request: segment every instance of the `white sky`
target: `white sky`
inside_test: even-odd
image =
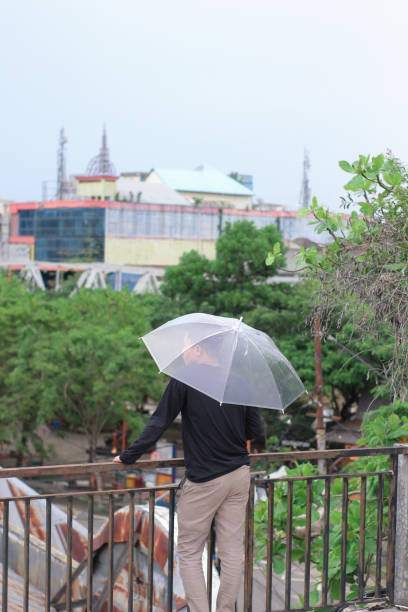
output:
[[[205,161],[227,172],[233,170],[253,174],[256,196],[297,208],[300,190],[304,146],[310,150],[312,193],[322,202],[336,209],[347,176],[337,166],[338,159],[354,160],[360,152],[377,154],[389,148],[404,161],[408,161],[407,115],[408,89],[408,61],[407,28],[408,4],[405,0],[202,0],[0,0],[1,27],[0,34],[0,198],[23,200],[41,198],[41,180],[56,178],[56,153],[59,130],[64,125],[68,137],[67,164],[68,174],[83,173],[90,158],[99,151],[102,127],[106,121],[111,158],[119,171],[148,170],[153,167],[194,167]]]

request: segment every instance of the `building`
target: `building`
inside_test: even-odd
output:
[[[0,262],[8,260],[9,256],[9,218],[9,202],[5,200],[0,200]]]
[[[253,191],[241,183],[208,164],[204,164],[193,170],[169,169],[155,169],[144,179],[149,183],[162,183],[166,184],[179,193],[191,203],[209,206],[235,208],[242,210],[249,210],[252,206]]]
[[[236,174],[235,179],[206,164],[194,170],[166,169],[154,169],[149,172],[125,172],[118,176],[109,156],[106,131],[104,127],[100,152],[90,160],[85,174],[75,176],[76,188],[75,199],[85,200],[124,201],[153,204],[197,205],[234,208],[247,210],[252,207],[252,176]],[[65,156],[61,148],[59,173],[65,173]],[[62,146],[66,141],[66,137],[62,134]],[[62,195],[59,199],[68,199]],[[60,184],[68,184],[66,180]]]
[[[145,291],[147,287],[157,287],[166,267],[178,263],[182,254],[194,249],[210,259],[215,257],[216,242],[225,224],[247,219],[260,228],[273,223],[280,229],[288,249],[287,258],[291,272],[282,279],[293,283],[297,278],[295,258],[299,251],[299,240],[321,242],[322,237],[317,235],[306,219],[299,219],[296,212],[287,211],[282,205],[253,201],[253,176],[231,172],[229,176],[207,163],[193,170],[159,168],[150,170],[118,173],[109,156],[106,130],[104,127],[99,153],[91,159],[84,174],[79,174],[67,181],[65,151],[67,140],[64,130],[60,130],[56,198],[48,200],[46,184],[43,184],[43,201],[14,203],[0,209],[0,266],[22,271],[39,286],[44,287],[43,277],[54,272],[55,288],[60,287],[60,277],[68,271],[81,271],[81,286],[105,286],[109,283],[118,290],[126,283],[134,290]]]
[[[101,175],[99,176],[76,175],[77,187],[77,196],[82,199],[87,200],[114,200],[116,193],[116,186],[117,176],[105,176]]]
[[[226,222],[233,223],[244,219],[252,221],[258,229],[272,223],[279,228],[289,249],[287,258],[293,267],[293,272],[281,279],[291,283],[297,280],[295,257],[304,241],[321,242],[322,236],[315,233],[314,226],[308,225],[308,219],[298,218],[296,212],[284,211],[246,211],[233,208],[199,207],[182,204],[152,204],[99,200],[10,203],[10,225],[9,248],[24,248],[41,271],[82,270],[87,262],[98,262],[98,274],[110,274],[110,283],[119,289],[124,283],[133,288],[136,282],[145,274],[153,275],[160,280],[167,265],[177,265],[182,254],[193,249],[211,259],[215,257],[215,243]],[[9,260],[15,270],[24,268],[24,262]]]

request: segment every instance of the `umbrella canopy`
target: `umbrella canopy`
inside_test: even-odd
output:
[[[254,406],[282,410],[306,391],[302,382],[292,366],[279,350],[268,335],[247,325],[240,320],[201,313],[193,313],[176,318],[145,335],[142,339],[161,371],[172,377],[185,383],[222,403]]]

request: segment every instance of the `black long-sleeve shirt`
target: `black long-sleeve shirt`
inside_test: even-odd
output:
[[[177,380],[171,379],[155,411],[137,440],[120,454],[121,461],[126,464],[133,463],[154,444],[181,411],[182,419],[182,432],[187,479],[196,482],[205,482],[227,473],[249,463],[246,441],[262,436],[263,430],[258,408],[228,404],[223,404]]]

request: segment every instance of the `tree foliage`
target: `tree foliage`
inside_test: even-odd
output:
[[[350,476],[347,504],[346,566],[342,568],[341,559],[343,528],[343,478],[333,478],[329,489],[330,505],[328,570],[328,589],[330,597],[335,601],[340,601],[341,573],[345,572],[347,587],[346,599],[352,599],[358,596],[359,574],[359,538],[364,537],[365,551],[363,573],[363,592],[372,591],[376,570],[376,551],[378,521],[378,476],[366,476],[365,530],[361,532],[361,476]],[[397,402],[394,406],[385,406],[365,417],[362,428],[363,436],[360,442],[372,447],[391,446],[408,436],[408,403]],[[311,535],[310,556],[311,562],[319,577],[314,583],[310,593],[310,606],[321,605],[319,589],[322,580],[324,557],[324,523],[321,513],[325,505],[325,488],[328,482],[317,478],[312,480],[311,513]],[[275,484],[274,496],[273,569],[278,574],[284,573],[287,549],[288,482],[280,481]],[[305,515],[307,488],[305,480],[293,481],[292,522],[293,528],[291,562],[305,563],[306,558]],[[259,500],[255,509],[255,546],[257,559],[265,559],[268,541],[268,501]],[[389,470],[389,456],[361,457],[351,463],[344,471],[354,474]],[[287,471],[286,477],[317,477],[317,467],[310,463],[303,463]],[[389,480],[384,478],[382,537],[386,537],[389,512]],[[303,606],[303,594],[298,594]]]
[[[133,296],[126,290],[121,292],[81,290],[73,297],[40,291],[28,292],[14,276],[10,284],[7,278],[0,276],[0,439],[12,442],[21,463],[23,456],[45,455],[47,450],[37,432],[38,426],[56,417],[63,418],[68,426],[84,431],[88,437],[90,460],[94,459],[97,439],[103,428],[116,426],[125,416],[135,435],[144,424],[144,418],[133,409],[141,404],[145,394],[155,398],[163,388],[153,361],[139,339],[142,334],[150,330],[149,317],[151,302],[142,296]],[[133,407],[125,413],[126,407]]]
[[[56,313],[47,301],[45,293],[39,291],[31,293],[25,289],[19,279],[15,277],[8,278],[4,275],[0,275],[0,431],[1,441],[13,444],[16,453],[18,465],[22,464],[24,455],[46,456],[47,449],[38,433],[38,426],[44,422],[39,414],[41,393],[45,380],[36,358],[37,351],[46,346],[48,335],[52,328],[56,329]]]
[[[294,366],[309,392],[313,389],[315,381],[314,346],[312,334],[305,323],[312,307],[313,295],[318,287],[318,281],[312,279],[293,284],[275,282],[271,283],[268,278],[276,274],[278,268],[284,265],[284,247],[274,225],[259,231],[252,223],[240,222],[228,227],[217,242],[215,262],[193,251],[184,255],[177,266],[167,268],[162,286],[163,296],[159,297],[152,316],[153,328],[169,319],[186,313],[200,311],[235,317],[243,316],[246,323],[268,334]],[[344,399],[343,413],[345,414],[364,388],[375,385],[375,376],[362,363],[350,358],[349,354],[333,341],[323,343],[324,390],[337,408],[339,392]],[[308,440],[314,435],[310,427],[312,419],[306,416],[311,407],[297,405],[282,418],[272,411],[263,411],[267,424],[267,437],[276,436],[278,447],[282,438],[294,439],[301,434],[300,440]],[[346,342],[347,330],[331,330],[338,342]],[[361,349],[360,339],[353,339],[346,344],[357,354]],[[274,260],[264,264],[266,248],[270,250]],[[373,344],[365,343],[367,348],[374,349]]]
[[[157,370],[139,338],[149,330],[147,319],[139,302],[126,291],[119,292],[99,290],[77,292],[71,299],[63,301],[60,312],[62,327],[50,335],[48,348],[41,353],[41,366],[47,377],[49,383],[44,387],[42,400],[45,413],[58,414],[73,426],[81,427],[88,437],[90,460],[94,460],[98,436],[106,426],[112,427],[124,418],[132,420],[132,427],[140,429],[144,422],[143,418],[132,410],[125,414],[126,406],[130,405],[134,408],[143,402],[144,396],[159,390]]]
[[[386,383],[385,390],[392,393],[393,398],[408,398],[408,174],[404,166],[392,156],[379,155],[374,157],[360,155],[358,160],[350,164],[345,161],[340,162],[339,166],[353,177],[345,186],[348,195],[342,199],[346,211],[351,210],[350,215],[335,214],[321,206],[314,197],[311,207],[302,211],[306,215],[312,215],[314,224],[318,233],[328,233],[332,238],[332,242],[325,250],[319,250],[315,247],[304,249],[302,255],[310,276],[319,281],[312,317],[317,314],[322,320],[323,333],[327,335],[332,327],[344,327],[344,322],[349,322],[353,334],[358,341],[376,343],[382,351],[381,370]]]
[[[271,270],[264,262],[264,253],[277,242],[281,243],[281,234],[273,224],[258,230],[252,222],[241,221],[234,224],[227,223],[216,245],[216,260],[211,260],[195,251],[191,251],[182,256],[178,265],[166,268],[164,279],[161,289],[172,312],[177,308],[180,314],[197,311],[201,311],[219,315],[232,316],[242,315],[260,304],[264,304],[273,293],[273,288],[265,282],[268,277],[276,273],[277,265],[284,265],[284,247],[282,243],[279,261]]]

